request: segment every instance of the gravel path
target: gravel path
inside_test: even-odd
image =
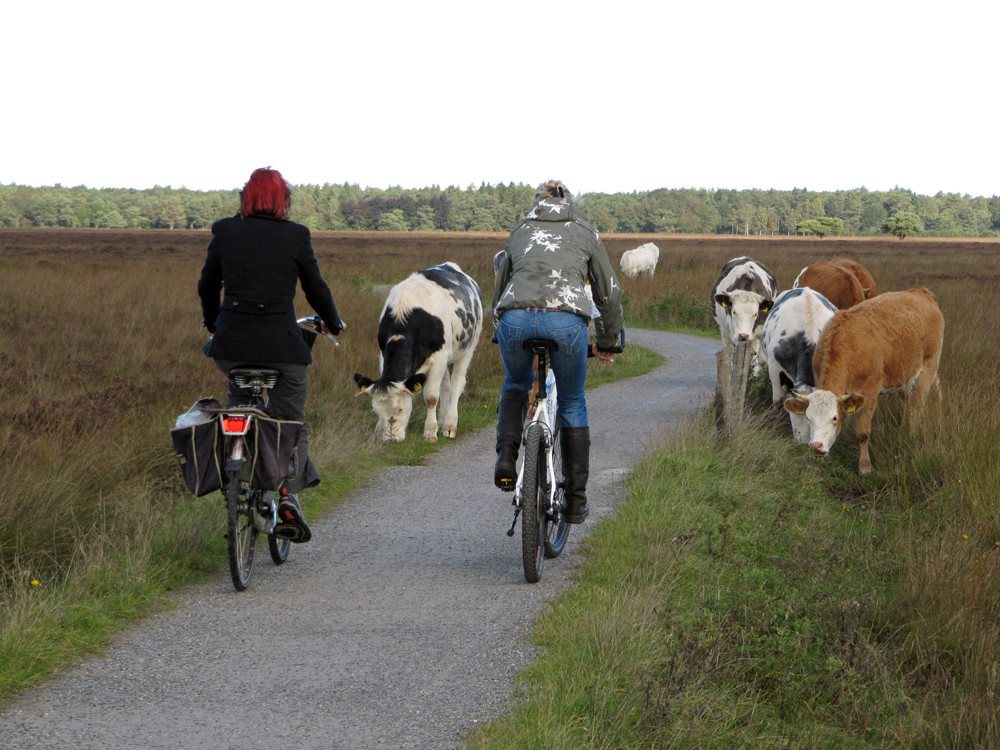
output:
[[[606,385],[587,394],[593,444],[589,494],[592,512],[586,525],[574,528],[562,557],[547,562],[541,583],[526,584],[520,562],[520,531],[511,540],[504,533],[512,517],[508,496],[492,488],[493,430],[467,435],[430,458],[428,466],[390,468],[313,526],[313,542],[293,548],[287,564],[276,569],[260,547],[250,590],[236,594],[226,571],[179,594],[180,605],[137,626],[116,641],[105,656],[93,658],[14,700],[0,716],[0,748],[271,748],[454,748],[473,727],[502,714],[513,692],[513,675],[530,663],[533,653],[527,634],[546,600],[572,583],[578,539],[609,513],[622,494],[622,477],[657,444],[657,437],[710,402],[716,381],[714,340],[659,332],[630,330],[630,342],[658,350],[669,360],[647,376]]]

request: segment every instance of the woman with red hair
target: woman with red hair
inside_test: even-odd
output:
[[[264,167],[254,171],[240,193],[239,215],[215,222],[198,288],[204,323],[213,336],[203,350],[227,376],[232,367],[245,365],[274,368],[282,374],[269,396],[272,417],[305,422],[307,367],[312,361],[310,344],[297,324],[293,301],[300,282],[308,303],[323,321],[324,331],[337,335],[346,327],[340,318],[330,290],[320,272],[307,227],[288,220],[291,189],[279,171]],[[308,456],[308,428],[304,429],[298,446],[299,470],[295,479],[286,484],[278,507],[279,523],[275,532],[301,544],[312,538],[296,494],[319,483],[319,476]],[[245,403],[247,398],[230,382],[227,405]]]

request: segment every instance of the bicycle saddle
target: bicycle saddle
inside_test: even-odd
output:
[[[554,352],[559,350],[557,342],[552,340],[540,338],[529,338],[523,342],[523,349],[529,351],[537,352],[539,350],[544,350],[550,352]]]
[[[242,389],[251,388],[255,383],[259,383],[261,387],[269,389],[274,387],[280,374],[278,370],[267,368],[236,367],[229,371],[229,377]]]

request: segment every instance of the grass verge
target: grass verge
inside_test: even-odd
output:
[[[897,431],[886,437],[913,450],[904,467],[881,478],[860,479],[856,474],[857,444],[840,446],[841,454],[820,462],[787,438],[787,424],[772,414],[760,415],[743,435],[722,443],[708,419],[690,425],[629,476],[625,503],[583,542],[578,585],[558,597],[537,622],[533,637],[541,652],[537,662],[518,676],[516,697],[509,714],[466,738],[471,748],[669,748],[996,747],[1000,738],[997,721],[994,617],[997,595],[984,592],[998,570],[998,543],[965,539],[948,526],[961,486],[913,486],[919,467],[944,468]],[[928,579],[951,576],[954,599],[936,603],[927,596],[943,586]],[[904,500],[898,494],[901,476],[910,478]]]

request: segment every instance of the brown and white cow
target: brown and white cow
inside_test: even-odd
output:
[[[868,271],[855,261],[841,258],[830,260],[822,259],[803,269],[793,283],[793,288],[808,287],[820,293],[839,309],[846,309],[876,295],[875,282]]]
[[[944,318],[932,294],[928,289],[912,289],[907,291],[885,293],[846,310],[839,310],[823,327],[813,359],[817,389],[785,399],[784,406],[791,414],[804,415],[808,422],[810,447],[821,456],[828,453],[839,435],[845,415],[858,410],[855,429],[860,445],[859,472],[867,475],[871,470],[868,444],[872,417],[880,393],[900,389],[908,392],[908,420],[913,424],[921,416],[928,392],[938,384],[937,373],[943,341]]]
[[[754,376],[759,374],[759,358],[760,340],[765,319],[779,290],[776,278],[764,265],[747,256],[732,259],[725,263],[713,287],[710,299],[710,309],[719,326],[724,346],[729,349],[743,342],[750,342]]]
[[[438,439],[437,405],[442,404],[443,435],[453,439],[457,433],[458,402],[466,384],[466,374],[481,334],[483,319],[481,292],[477,283],[454,263],[447,263],[417,272],[392,288],[384,305],[378,331],[381,375],[377,380],[356,373],[353,378],[360,388],[371,396],[373,409],[378,416],[376,435],[386,442],[403,441],[411,413],[413,394],[423,389],[427,413],[424,428],[424,439],[432,442]]]

